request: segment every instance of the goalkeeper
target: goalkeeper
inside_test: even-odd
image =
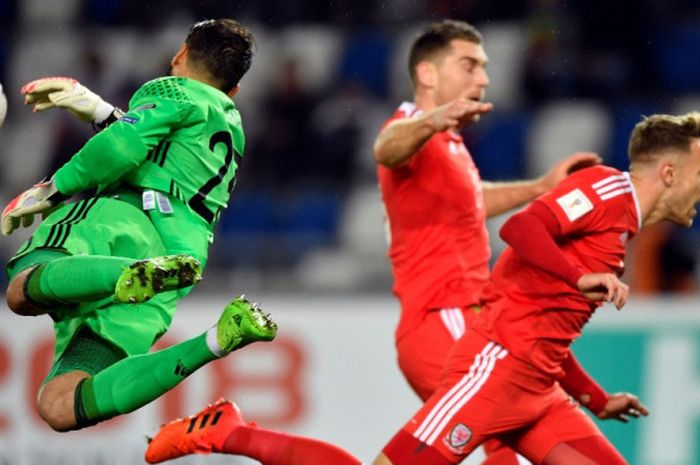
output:
[[[55,431],[78,429],[134,410],[159,397],[204,364],[256,340],[271,340],[277,326],[254,305],[242,298],[234,299],[225,309],[217,324],[206,332],[163,351],[146,353],[170,325],[176,303],[200,277],[219,212],[227,205],[244,145],[240,116],[231,99],[252,61],[254,39],[247,29],[233,20],[223,19],[196,23],[171,62],[171,76],[147,82],[134,94],[124,115],[75,81],[64,78],[47,78],[32,82],[21,89],[38,112],[55,106],[64,107],[103,129],[49,179],[30,188],[10,202],[2,214],[2,234],[8,235],[21,226],[29,226],[37,214],[47,217],[5,267],[10,279],[7,292],[8,307],[20,315],[49,314],[54,321],[56,341],[53,366],[42,384],[36,404],[40,415]],[[63,207],[61,202],[74,194],[96,188],[95,196]]]

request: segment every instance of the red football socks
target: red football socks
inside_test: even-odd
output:
[[[223,453],[247,456],[267,465],[361,465],[362,462],[337,446],[318,440],[263,429],[252,426],[242,425],[235,428],[223,445]]]

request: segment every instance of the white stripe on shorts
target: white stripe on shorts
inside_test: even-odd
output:
[[[447,392],[432,409],[413,435],[422,442],[432,445],[444,427],[454,416],[479,390],[486,381],[492,371],[497,359],[503,359],[508,353],[506,349],[490,340],[482,351],[476,355],[475,360],[468,373]]]
[[[464,317],[460,308],[448,308],[440,310],[440,315],[443,323],[450,334],[455,341],[459,339],[465,333],[465,324]]]

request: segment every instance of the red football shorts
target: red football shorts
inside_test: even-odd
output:
[[[397,343],[398,360],[399,368],[414,391],[423,401],[427,400],[440,385],[443,371],[449,352],[477,315],[476,311],[470,307],[463,308],[451,308],[429,311],[421,325],[401,338]]]
[[[457,342],[447,362],[443,381],[435,393],[384,450],[394,465],[422,463],[416,455],[426,454],[426,463],[439,463],[434,458],[439,456],[445,459],[445,463],[459,463],[484,441],[491,439],[501,439],[535,463],[541,463],[552,448],[559,443],[594,436],[603,436],[596,425],[567,395],[552,378],[543,374],[525,363],[510,356],[505,348],[471,330]],[[415,448],[411,460],[406,460],[403,451],[408,435],[423,445]]]

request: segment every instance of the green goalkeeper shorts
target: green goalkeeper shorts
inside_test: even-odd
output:
[[[94,255],[128,257],[137,260],[166,254],[165,248],[151,221],[143,211],[132,203],[109,197],[95,197],[63,206],[47,217],[31,237],[8,262],[6,270],[10,279],[23,270],[59,256],[70,255]],[[88,327],[93,333],[117,347],[127,355],[145,354],[159,337],[166,331],[172,320],[177,299],[182,295],[177,290],[158,295],[149,301],[141,304],[129,304],[115,303],[109,298],[87,303],[63,306],[51,312],[56,340],[54,362],[58,361],[73,338],[81,329]]]
[[[122,350],[105,340],[92,333],[87,327],[83,327],[75,334],[70,342],[59,358],[55,360],[48,374],[43,381],[42,385],[46,384],[54,378],[63,374],[76,371],[83,371],[91,375],[95,375],[104,369],[116,363],[127,356]]]

